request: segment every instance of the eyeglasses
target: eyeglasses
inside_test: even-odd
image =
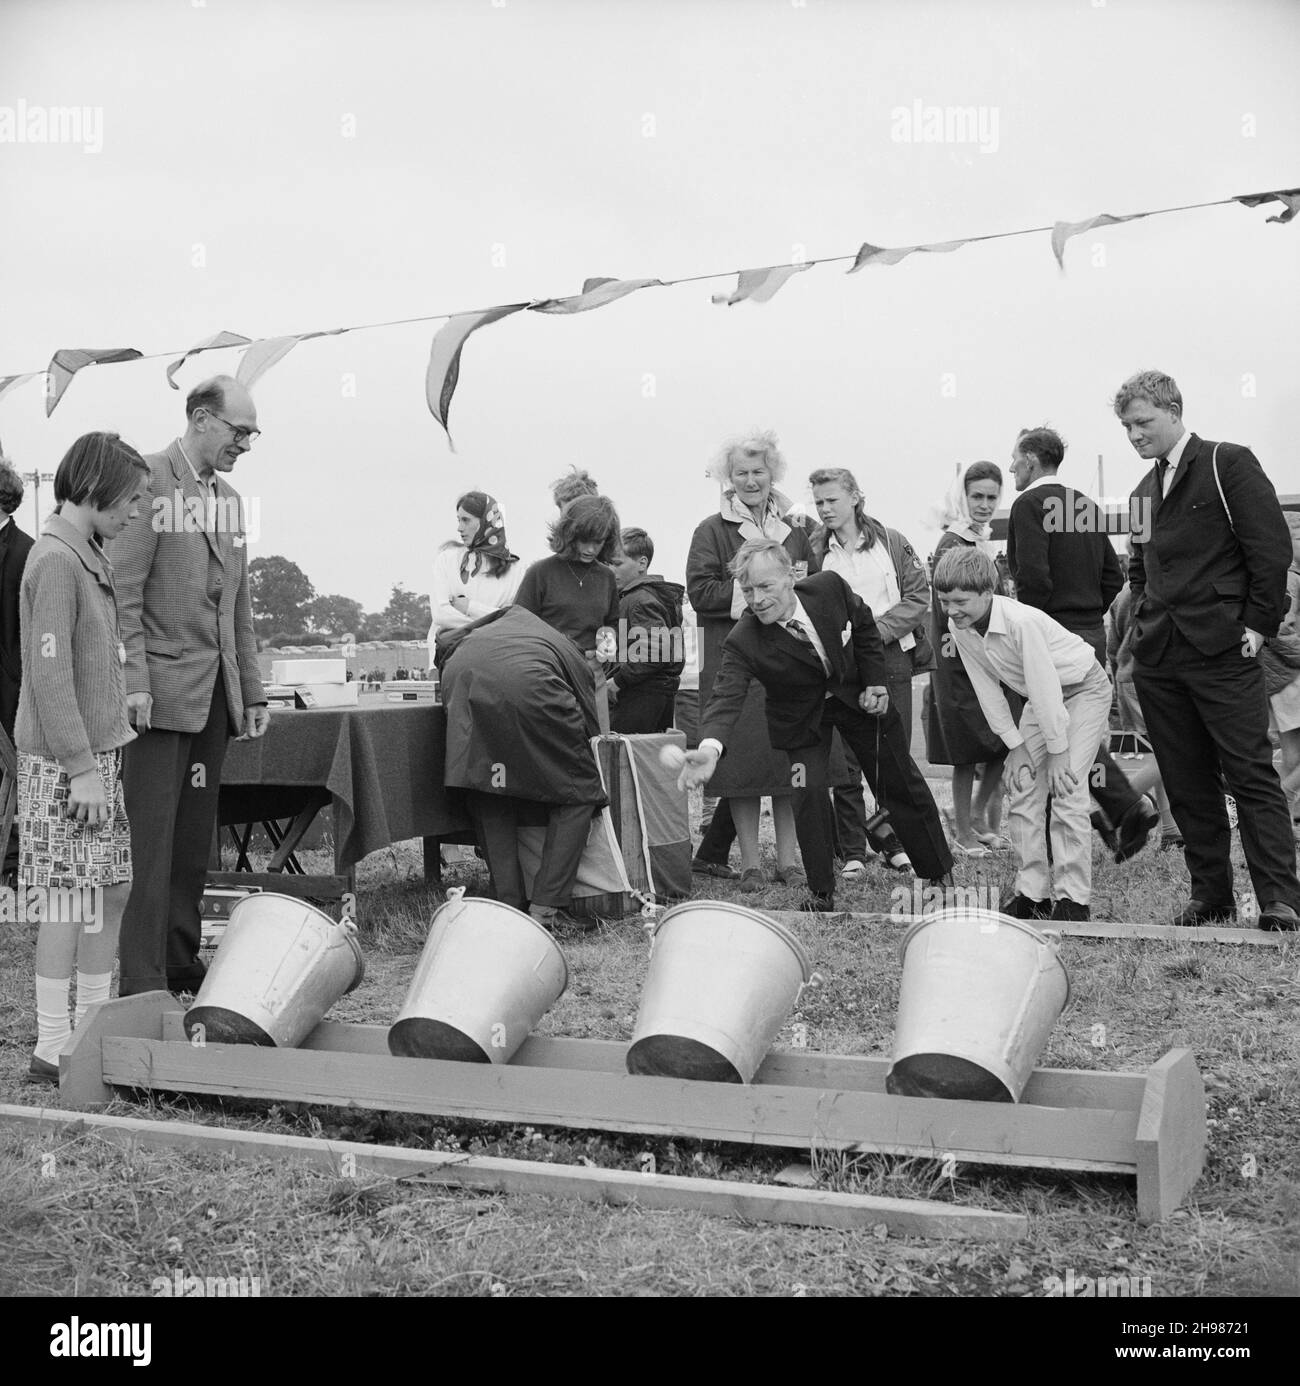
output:
[[[250,443],[260,437],[260,430],[236,425],[213,412],[210,416],[222,423],[231,430],[233,439],[236,444]]]

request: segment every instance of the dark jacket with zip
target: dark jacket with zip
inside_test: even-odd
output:
[[[610,677],[621,691],[635,686],[675,694],[684,666],[684,637],[682,633],[682,600],[685,589],[681,584],[669,582],[657,575],[645,574],[634,580],[621,590],[619,600],[618,663]]]

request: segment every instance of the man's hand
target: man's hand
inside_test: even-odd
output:
[[[1244,628],[1245,638],[1242,652],[1244,657],[1254,658],[1265,643],[1264,635],[1247,627]]]
[[[93,826],[109,820],[110,813],[101,779],[97,770],[88,770],[71,778],[66,816]]]
[[[270,720],[270,713],[268,707],[264,706],[247,707],[244,712],[244,728],[243,733],[237,740],[259,739],[267,730]]]
[[[150,729],[151,723],[152,695],[147,693],[133,693],[127,695],[127,706],[129,722],[141,733]]]
[[[1022,788],[1021,781],[1023,774],[1027,773],[1031,783],[1036,777],[1032,759],[1025,744],[1022,743],[1008,752],[1003,767],[1003,778],[1010,791],[1014,793]]]
[[[678,783],[679,789],[686,790],[707,783],[714,773],[719,757],[712,748],[689,751],[685,753],[685,764],[679,776]]]
[[[883,686],[871,686],[864,689],[859,696],[859,707],[867,714],[880,716],[887,712],[889,705],[889,697],[887,688]]]
[[[467,594],[459,594],[450,600],[450,605],[457,611],[462,614],[468,614],[469,600]]]
[[[1078,784],[1078,779],[1070,767],[1068,749],[1058,753],[1048,753],[1046,767],[1049,791],[1057,797],[1066,797]]]

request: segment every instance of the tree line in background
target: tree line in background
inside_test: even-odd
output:
[[[264,644],[275,647],[316,643],[351,632],[357,641],[425,639],[432,620],[429,596],[413,593],[399,584],[394,584],[389,602],[382,612],[365,613],[360,602],[337,594],[317,595],[312,583],[298,565],[279,555],[254,559],[249,565],[250,592],[255,633]]]

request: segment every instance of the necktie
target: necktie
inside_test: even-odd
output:
[[[1162,458],[1158,460],[1160,486],[1162,498],[1166,494],[1168,487],[1170,463],[1169,458]]]
[[[800,621],[792,619],[786,623],[786,628],[797,640],[812,648],[812,640]]]

